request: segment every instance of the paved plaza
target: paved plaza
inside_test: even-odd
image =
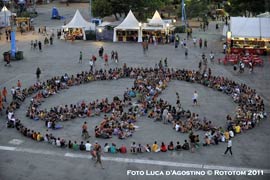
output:
[[[54,179],[60,180],[93,179],[153,179],[157,178],[164,179],[218,179],[222,180],[247,179],[269,179],[270,175],[269,151],[270,147],[270,128],[269,117],[265,119],[255,128],[236,136],[233,140],[233,156],[223,156],[227,143],[221,143],[217,146],[203,147],[196,149],[194,154],[188,151],[162,153],[124,154],[102,154],[105,170],[95,167],[90,155],[84,152],[74,151],[67,149],[61,149],[43,142],[36,142],[23,136],[14,129],[6,129],[6,119],[4,115],[0,117],[0,180],[30,180],[37,179],[41,180]],[[208,39],[208,48],[193,47],[191,39],[188,43],[189,54],[186,59],[182,48],[175,49],[173,44],[158,45],[157,48],[150,44],[148,52],[144,55],[141,44],[135,43],[119,43],[92,41],[77,41],[73,42],[55,39],[54,44],[43,47],[43,51],[31,50],[30,45],[31,40],[42,40],[46,37],[37,33],[38,27],[47,26],[49,32],[56,31],[64,22],[70,20],[78,7],[83,16],[87,18],[88,6],[81,4],[72,4],[68,7],[56,4],[38,6],[37,11],[41,13],[34,19],[36,31],[23,34],[17,33],[17,48],[24,52],[24,59],[20,61],[11,61],[11,67],[4,67],[5,63],[1,58],[0,65],[0,88],[7,87],[9,95],[7,102],[11,102],[10,90],[20,79],[24,88],[28,87],[36,82],[36,68],[40,67],[42,72],[40,80],[44,81],[55,76],[60,76],[66,73],[73,74],[90,69],[88,61],[93,54],[98,55],[98,50],[102,45],[108,55],[113,49],[118,51],[120,61],[118,65],[109,60],[109,68],[122,67],[124,63],[133,67],[153,67],[162,59],[167,58],[169,67],[184,69],[198,69],[198,63],[203,52],[208,55],[213,49],[216,59],[223,57],[222,50],[222,41],[221,30],[215,30],[214,23],[210,23],[208,32],[202,32],[195,29],[193,35],[199,38]],[[160,97],[175,105],[176,99],[175,93],[179,92],[182,106],[211,120],[215,125],[224,127],[227,114],[234,115],[237,104],[233,102],[231,97],[198,84],[194,84],[182,81],[171,81]],[[95,139],[94,134],[94,129],[99,123],[104,115],[84,119],[80,118],[65,122],[61,122],[63,128],[59,130],[48,130],[56,136],[78,142],[82,141],[81,132],[81,127],[84,121],[88,122],[91,137],[89,140],[93,143],[97,140],[102,146],[106,143],[124,144],[129,148],[134,140],[138,143],[152,145],[154,141],[163,142],[178,141],[182,143],[188,138],[188,134],[179,133],[172,129],[172,126],[143,117],[139,118],[137,131],[129,138],[125,140],[120,140],[116,137],[109,139]],[[112,81],[98,81],[72,87],[46,99],[42,104],[41,109],[62,105],[76,103],[83,100],[90,101],[107,97],[111,101],[115,95],[121,97],[125,90],[133,85],[134,80],[126,78]],[[212,74],[226,77],[240,83],[244,83],[257,90],[257,93],[263,97],[267,112],[269,115],[270,99],[270,56],[264,56],[264,67],[256,67],[251,75],[247,70],[242,74],[235,72],[232,66],[215,63],[208,65],[212,70]],[[170,170],[183,171],[208,171],[213,169],[224,170],[240,170],[259,169],[264,171],[264,176],[217,176],[211,175],[197,176],[163,175],[159,176],[135,175],[128,175],[129,170],[142,172],[151,171],[165,172]],[[31,100],[29,96],[15,113],[25,126],[45,134],[46,130],[43,121],[34,121],[24,116]],[[51,9],[54,5],[58,6],[60,15],[65,16],[66,20],[50,20]],[[10,50],[10,45],[3,36],[0,42],[0,53]],[[199,92],[199,98],[200,106],[192,106],[192,97],[195,90]],[[97,59],[96,69],[105,68],[103,60]],[[80,51],[83,51],[83,64],[78,63]],[[198,132],[203,142],[204,131],[198,131]],[[185,33],[179,36],[184,37]]]

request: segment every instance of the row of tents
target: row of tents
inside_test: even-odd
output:
[[[130,10],[128,14],[124,20],[119,24],[113,28],[113,41],[116,42],[120,40],[119,35],[120,37],[119,32],[121,32],[121,36],[123,36],[123,32],[126,36],[126,34],[134,33],[138,42],[142,42],[143,31],[147,31],[151,32],[152,31],[156,32],[165,33],[169,29],[173,28],[172,27],[171,23],[168,23],[161,18],[160,14],[156,11],[153,16],[152,19],[150,19],[148,23],[140,23],[136,18],[131,10]],[[78,9],[75,14],[71,20],[68,24],[62,26],[62,28],[66,31],[68,31],[72,29],[80,29],[83,35],[83,39],[85,40],[86,39],[85,35],[85,31],[95,31],[96,27],[95,23],[93,23],[86,21],[82,16]],[[111,23],[105,22],[101,25],[101,26],[105,24],[109,24]]]

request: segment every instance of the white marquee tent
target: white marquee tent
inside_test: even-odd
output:
[[[16,15],[15,13],[11,13],[11,11],[10,11],[5,7],[7,6],[4,6],[1,11],[0,14],[0,27],[3,27],[10,26],[10,16],[12,15]]]
[[[151,20],[149,21],[148,25],[153,26],[162,26],[162,28],[165,24],[160,15],[157,10],[156,12],[155,10],[155,12]]]
[[[162,19],[158,11],[155,11],[154,15],[153,15],[152,19],[149,20],[149,23],[145,23],[142,29],[143,30],[161,31],[166,31],[166,24]]]
[[[85,34],[85,30],[95,30],[95,24],[93,23],[91,23],[85,20],[82,16],[78,9],[77,9],[75,14],[72,19],[69,23],[61,27],[65,29],[74,28],[81,28],[83,31],[83,37],[84,41],[86,39]]]
[[[270,18],[256,18],[236,17],[231,17],[230,28],[231,33],[232,33],[231,37],[254,38],[270,38]]]
[[[123,30],[138,31],[138,42],[141,42],[142,36],[139,25],[139,22],[138,21],[134,15],[131,10],[130,10],[126,18],[123,20],[121,24],[120,24],[116,27],[114,29],[113,42],[119,41],[117,39],[117,30]]]

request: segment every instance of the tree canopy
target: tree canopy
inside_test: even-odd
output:
[[[230,14],[231,15],[235,16],[239,15],[242,16],[242,15],[246,16],[257,15],[264,12],[269,11],[270,11],[270,6],[269,0],[247,0],[249,1],[243,0],[230,0],[226,5],[225,3],[225,8]]]
[[[141,19],[145,18],[145,14],[150,13],[152,14],[155,10],[159,10],[163,7],[171,2],[170,0],[119,0],[94,0],[92,4],[94,8],[92,8],[94,16],[105,17],[105,16],[114,15],[117,19],[123,15],[127,15],[130,9],[135,12],[138,13],[139,18]]]

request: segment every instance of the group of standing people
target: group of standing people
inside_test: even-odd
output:
[[[99,58],[102,60],[104,60],[104,64],[105,66],[109,66],[108,60],[109,62],[109,57],[107,53],[104,54],[104,50],[103,46],[101,46],[98,51]],[[111,53],[111,60],[115,62],[117,64],[119,63],[119,59],[118,52],[116,50],[112,50]],[[97,60],[97,57],[94,55],[92,55],[92,56],[89,60],[90,71],[93,72],[94,67]],[[79,56],[79,61],[78,63],[82,64],[83,58],[83,54],[81,50]]]
[[[38,48],[41,53],[42,51],[42,42],[41,41],[35,40],[36,41],[31,40],[31,44],[30,42],[31,48],[32,50],[36,50]]]

